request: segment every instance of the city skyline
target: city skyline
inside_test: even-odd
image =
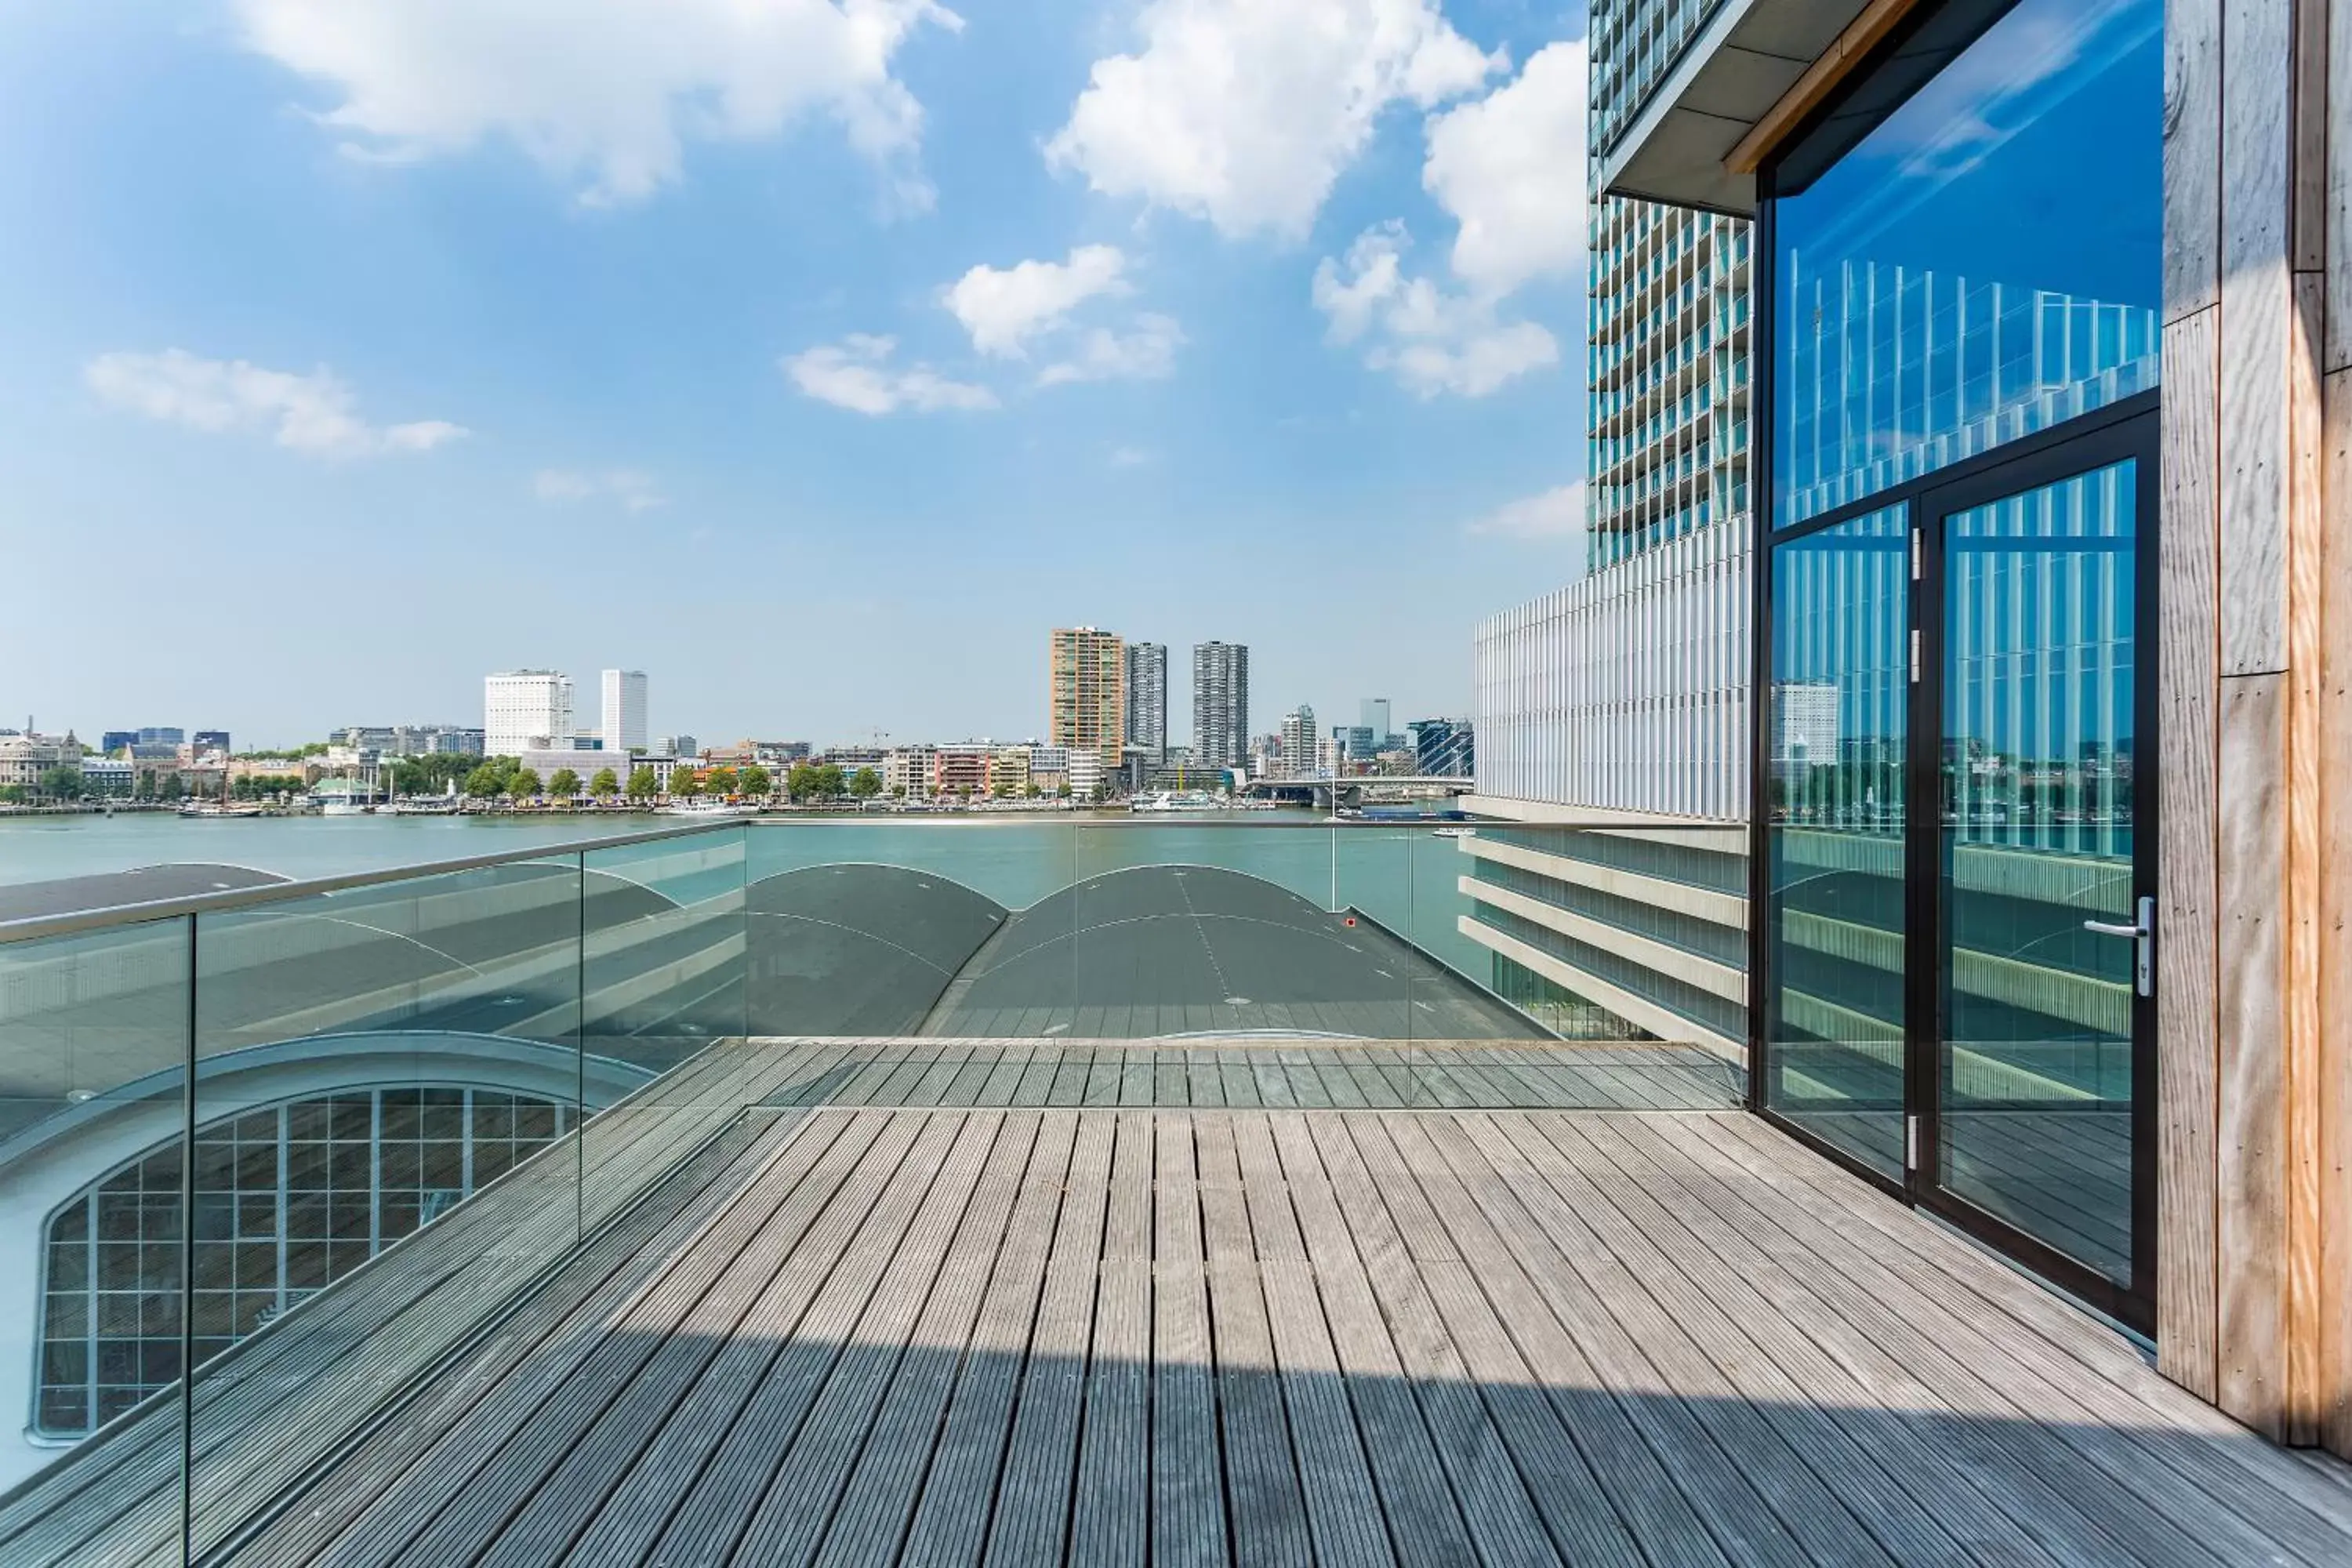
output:
[[[459,719],[486,668],[656,670],[665,727],[844,734],[1034,727],[1034,629],[1096,621],[1180,647],[1218,637],[1248,642],[1268,711],[1307,699],[1335,713],[1380,690],[1408,712],[1467,709],[1470,626],[1519,584],[1575,570],[1582,412],[1583,192],[1557,171],[1581,165],[1582,18],[1493,3],[1351,5],[1330,28],[1303,9],[1168,0],[1112,17],[1063,4],[960,18],[909,5],[871,54],[806,36],[746,38],[717,0],[665,7],[672,49],[639,49],[621,8],[572,17],[486,4],[445,35],[416,32],[419,11],[361,0],[298,28],[284,0],[216,0],[184,23],[117,7],[41,8],[0,19],[0,128],[43,154],[0,172],[0,226],[44,239],[0,254],[0,292],[22,302],[0,375],[0,453],[13,478],[0,532],[20,597],[5,707],[93,731],[141,712],[197,715],[268,745],[334,723]],[[88,636],[87,617],[122,606],[199,616],[201,658],[155,658],[152,643]],[[1312,91],[1217,89],[1202,39]],[[1216,180],[1192,184],[1178,149],[1137,137],[1165,105]],[[1411,626],[1373,626],[1405,558],[1414,562]],[[740,121],[698,112],[730,83],[758,106]],[[368,26],[416,47],[345,46]],[[291,657],[309,639],[332,639],[336,658]],[[1171,738],[1191,730],[1180,679]]]

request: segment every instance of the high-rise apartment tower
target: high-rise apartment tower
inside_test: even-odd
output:
[[[1130,749],[1140,751],[1154,766],[1165,757],[1168,742],[1167,701],[1167,647],[1161,643],[1131,643],[1126,649],[1126,742]]]
[[[1126,740],[1126,649],[1122,639],[1116,634],[1086,626],[1056,629],[1051,633],[1049,654],[1049,743],[1096,753],[1108,770],[1118,766]]]
[[[1246,766],[1249,731],[1248,721],[1249,655],[1247,646],[1212,641],[1193,647],[1193,763],[1202,767],[1234,768]]]

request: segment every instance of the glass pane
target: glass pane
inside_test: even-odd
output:
[[[746,828],[740,822],[679,837],[585,851],[581,855],[581,1095],[590,1114],[580,1136],[581,1225],[591,1229],[643,1194],[667,1166],[693,1153],[719,1127],[782,1085],[782,1062],[744,1048]]]
[[[1941,1184],[2119,1282],[2131,1279],[2132,1054],[2136,953],[2131,939],[2086,931],[2084,921],[2135,923],[2136,465],[2128,461],[1949,517],[1946,522],[1946,627],[1939,888],[1944,910]]]
[[[579,1231],[575,1132],[580,1118],[581,879],[577,858],[564,856],[389,882],[200,917],[197,934],[197,1058],[191,1321],[195,1353],[193,1538],[200,1553],[292,1480],[576,1244]],[[592,1079],[593,1094],[621,1091]]]
[[[1908,730],[1910,546],[1906,508],[1878,510],[1775,548],[1771,584],[1767,940],[1769,951],[1764,1030],[1767,1105],[1890,1176],[1905,1170],[1904,1048],[1906,750]]]
[[[1834,117],[1783,172],[1775,207],[1774,524],[1785,527],[2153,386],[2158,383],[2163,70],[2161,0],[2023,0],[1972,39],[1985,7],[1957,5],[1932,18],[1864,97],[1864,107],[1894,97],[1913,69],[1938,71],[1842,154],[1835,152],[1864,112]]]
[[[121,1520],[120,1542],[177,1550],[182,1404],[174,1389],[181,1359],[183,1167],[180,1151],[189,1043],[191,968],[188,922],[172,920],[60,938],[0,944],[0,1211],[15,1217],[18,1249],[0,1290],[0,1397],[20,1414],[0,1439],[0,1492],[17,1487],[0,1508],[0,1559],[28,1565],[77,1563],[84,1537],[100,1523]],[[40,1478],[76,1441],[111,1421],[123,1426],[107,1444]]]

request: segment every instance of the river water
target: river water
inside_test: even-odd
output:
[[[1022,909],[1084,878],[1127,867],[1160,864],[1208,864],[1265,879],[1328,909],[1356,908],[1484,984],[1489,966],[1485,951],[1458,934],[1457,918],[1471,909],[1456,885],[1465,865],[1457,840],[1435,836],[1426,824],[1325,823],[1300,813],[1207,818],[1076,815],[911,817],[786,817],[747,828],[749,873],[754,879],[791,868],[843,863],[887,864],[928,870],[969,886],[1011,909]],[[230,864],[304,879],[551,847],[675,825],[676,818],[628,814],[562,816],[180,818],[167,813],[111,816],[0,816],[0,884],[51,879],[176,862]]]

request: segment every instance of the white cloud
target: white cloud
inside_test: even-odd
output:
[[[1475,291],[1498,298],[1536,279],[1580,271],[1586,257],[1586,41],[1580,38],[1551,44],[1530,58],[1517,78],[1482,99],[1433,116],[1428,122],[1423,186],[1458,222],[1450,264],[1454,276]]]
[[[667,504],[650,474],[638,469],[614,469],[595,472],[580,470],[543,469],[533,476],[533,491],[540,500],[553,503],[574,503],[600,498],[611,499],[632,513],[653,509]]]
[[[101,400],[119,408],[210,433],[269,430],[278,446],[316,456],[336,458],[427,451],[470,432],[446,420],[425,420],[381,426],[369,424],[355,414],[356,396],[349,386],[322,367],[306,375],[257,366],[248,362],[205,359],[176,348],[158,353],[119,352],[100,355],[84,367],[84,383]]]
[[[920,412],[991,409],[999,405],[995,395],[983,386],[953,381],[920,363],[900,371],[889,364],[897,342],[888,336],[849,334],[840,344],[817,346],[781,361],[783,370],[805,395],[866,415],[881,416],[905,410]]]
[[[1066,263],[1026,259],[1007,269],[976,264],[946,291],[945,303],[970,334],[975,349],[982,353],[1013,357],[1024,355],[1029,340],[1060,327],[1075,309],[1096,296],[1127,293],[1125,256],[1115,247],[1090,244],[1074,248]]]
[[[1097,327],[1082,333],[1069,357],[1048,366],[1039,375],[1040,385],[1113,379],[1159,379],[1171,374],[1175,349],[1185,340],[1176,321],[1164,315],[1143,313],[1135,318],[1134,331],[1122,334]]]
[[[1447,292],[1427,278],[1407,278],[1400,259],[1410,237],[1401,224],[1392,223],[1363,232],[1351,246],[1343,264],[1327,257],[1318,266],[1312,285],[1312,301],[1328,317],[1331,341],[1347,344],[1370,336],[1364,362],[1374,370],[1393,372],[1407,388],[1425,398],[1446,393],[1471,397],[1486,396],[1524,374],[1559,363],[1559,343],[1548,330],[1534,322],[1500,321],[1493,301],[1476,294]]]
[[[1518,76],[1485,97],[1429,117],[1423,185],[1457,224],[1449,260],[1454,286],[1408,273],[1402,259],[1411,237],[1398,221],[1360,234],[1342,260],[1326,258],[1315,274],[1311,297],[1328,320],[1331,341],[1346,344],[1367,339],[1366,363],[1391,373],[1418,395],[1484,396],[1523,374],[1558,363],[1560,351],[1551,331],[1532,321],[1509,320],[1504,304],[1530,280],[1580,273],[1586,256],[1584,92],[1586,44],[1577,39],[1550,45],[1531,58]]]
[[[1435,0],[1150,0],[1139,19],[1141,50],[1097,60],[1066,123],[1047,145],[1049,163],[1084,174],[1092,188],[1204,218],[1230,237],[1265,231],[1293,238],[1305,235],[1338,176],[1363,151],[1383,110],[1404,101],[1427,109],[1478,87],[1504,60],[1484,54],[1447,25]]]
[[[1108,456],[1110,467],[1121,468],[1147,466],[1155,460],[1155,455],[1150,449],[1134,446],[1124,445],[1113,447]]]
[[[542,0],[234,0],[248,46],[292,70],[331,86],[340,100],[319,116],[353,157],[405,162],[459,151],[501,135],[562,178],[583,180],[582,200],[604,205],[640,199],[679,175],[684,142],[764,140],[812,114],[831,116],[854,148],[884,170],[897,205],[921,209],[931,195],[916,165],[923,111],[891,69],[894,54],[924,22],[958,29],[960,19],[930,0],[602,0],[577,5]]]
[[[1490,513],[1465,525],[1465,531],[1473,535],[1536,540],[1550,540],[1582,536],[1586,526],[1584,483],[1579,480],[1509,502]]]

